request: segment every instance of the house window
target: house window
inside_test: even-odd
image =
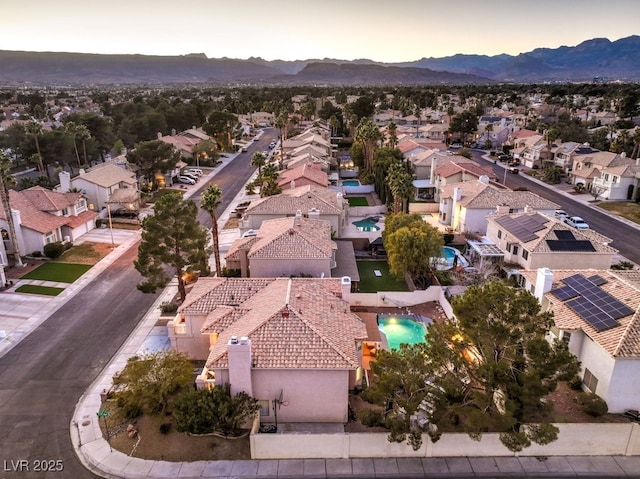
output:
[[[258,402],[260,406],[260,416],[269,416],[270,414],[270,401],[268,400],[259,400]]]
[[[618,178],[617,176],[613,176],[612,179],[612,183],[616,183],[618,182]]]
[[[52,231],[45,234],[45,244],[47,244],[55,242],[56,240],[55,232],[53,231]]]
[[[76,210],[78,214],[87,210],[87,204],[85,199],[84,198],[80,198],[82,199],[79,199],[76,205]]]
[[[502,231],[500,230],[498,230],[497,235],[497,236],[500,240],[502,237]]]
[[[589,370],[585,368],[585,374],[584,372],[583,382],[586,387],[592,392],[595,393],[597,388],[598,380]]]
[[[69,211],[68,208],[64,208],[62,211],[62,215],[64,216],[68,216],[69,215]]]
[[[570,341],[571,335],[571,333],[569,332],[563,331],[562,334],[562,341],[566,343],[568,345]]]
[[[607,181],[609,181],[609,174],[605,174],[604,176],[604,180]]]
[[[527,260],[528,258],[528,254],[529,254],[527,250],[523,248],[522,252],[522,256],[524,260]]]
[[[512,253],[515,255],[519,254],[518,253],[518,247],[517,245],[513,245],[512,249]]]

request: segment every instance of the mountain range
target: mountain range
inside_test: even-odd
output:
[[[390,85],[477,84],[501,82],[525,83],[591,81],[595,79],[635,82],[640,80],[640,36],[635,35],[613,41],[603,38],[587,40],[574,47],[541,48],[514,56],[505,54],[492,56],[459,54],[440,58],[422,58],[413,62],[383,63],[366,60],[313,59],[290,61],[276,60],[270,61],[253,57],[246,60],[223,58],[211,59],[202,54],[191,54],[182,56],[108,55],[73,53],[0,51],[0,84],[68,85],[89,84],[225,84],[282,85]]]

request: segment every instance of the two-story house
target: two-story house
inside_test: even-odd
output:
[[[484,235],[487,231],[487,217],[495,215],[497,207],[509,213],[521,213],[526,209],[553,216],[555,210],[561,207],[557,204],[529,191],[513,191],[491,185],[486,176],[476,181],[470,181],[448,184],[441,188],[439,210],[439,218],[441,223],[451,227],[454,231],[474,233]]]
[[[243,235],[247,230],[258,230],[264,220],[286,217],[293,217],[301,210],[303,217],[317,214],[317,218],[328,221],[331,225],[331,230],[339,238],[346,224],[348,213],[348,203],[343,197],[342,193],[333,189],[316,187],[308,185],[285,190],[280,194],[253,200],[247,208],[239,224],[240,231]]]
[[[279,174],[278,185],[282,189],[293,188],[303,186],[328,187],[329,183],[328,174],[323,169],[323,164],[319,162],[312,162],[310,163],[305,163],[292,169],[283,170]]]
[[[608,245],[612,240],[592,230],[580,230],[572,228],[556,219],[540,213],[528,212],[517,214],[499,214],[488,217],[486,237],[504,252],[504,262],[514,263],[525,269],[535,269],[545,267],[581,269],[606,269],[610,267],[617,250]]]
[[[637,200],[640,196],[640,159],[634,164],[627,164],[615,166],[605,167],[599,170],[599,175],[593,175],[591,187],[593,193],[595,189],[599,194],[599,198],[613,200]]]
[[[82,235],[95,228],[96,213],[89,210],[86,199],[82,193],[61,193],[52,191],[39,186],[20,191],[10,190],[9,197],[19,250],[22,255],[34,252],[42,252],[45,245],[54,242],[72,242]],[[8,222],[4,212],[4,208],[0,208],[0,229],[4,243],[4,248],[7,254],[12,254],[15,250],[8,234]]]
[[[595,393],[607,402],[609,413],[622,413],[629,409],[638,410],[640,375],[640,288],[640,275],[638,270],[616,271],[605,269],[581,269],[542,268],[520,272],[524,281],[524,287],[537,297],[542,306],[542,310],[553,313],[554,326],[550,333],[550,339],[560,338],[567,343],[569,349],[581,363],[580,376],[583,382],[583,389]]]
[[[636,161],[626,157],[624,153],[620,154],[606,151],[593,150],[585,154],[578,154],[573,157],[573,164],[572,169],[569,175],[569,181],[574,185],[582,184],[586,190],[590,190],[595,178],[599,178],[603,169],[618,166],[629,165],[634,165]]]
[[[348,392],[361,382],[362,375],[362,342],[367,336],[365,323],[349,309],[350,278],[200,278],[179,308],[175,319],[167,324],[171,347],[196,359],[206,360],[205,366],[196,380],[197,387],[215,387],[222,384],[230,384],[232,394],[243,391],[261,402],[261,422],[282,422],[311,422],[344,423],[348,421]]]

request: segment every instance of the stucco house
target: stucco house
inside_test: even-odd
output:
[[[487,231],[487,217],[496,214],[497,208],[508,213],[523,213],[527,207],[530,210],[553,216],[555,210],[561,207],[557,204],[529,191],[514,191],[494,186],[490,184],[487,177],[482,177],[475,181],[447,184],[441,188],[439,207],[439,222],[459,232],[468,232],[484,235]]]
[[[210,387],[230,383],[232,394],[242,391],[261,401],[261,422],[275,422],[275,414],[280,422],[309,422],[346,423],[348,419],[348,392],[360,383],[362,372],[362,342],[368,335],[363,321],[349,310],[350,278],[222,278],[206,277],[200,278],[179,308],[175,319],[167,325],[172,347],[197,359],[206,359],[205,366],[196,380],[197,387]]]
[[[47,243],[74,241],[80,236],[95,228],[96,213],[88,209],[87,201],[82,193],[61,193],[52,191],[39,186],[20,191],[9,190],[9,199],[12,211],[19,251],[23,255],[38,251],[42,252],[44,247]],[[0,228],[6,253],[11,255],[15,250],[8,234],[8,222],[4,212],[4,208],[0,208]]]
[[[210,139],[212,138],[202,130],[194,127],[179,133],[172,129],[171,135],[163,135],[160,133],[157,134],[157,139],[166,143],[170,144],[180,153],[183,158],[188,159],[194,158],[195,146],[202,141]]]
[[[302,186],[306,186],[327,187],[329,184],[328,175],[323,169],[323,164],[319,162],[314,162],[310,163],[305,163],[295,168],[281,171],[278,180],[278,185],[283,189],[292,188]]]
[[[248,229],[258,230],[265,220],[297,215],[298,210],[304,216],[312,216],[318,219],[328,220],[331,225],[331,230],[339,238],[348,220],[348,203],[343,197],[342,193],[333,189],[310,186],[301,186],[285,190],[280,194],[253,200],[248,207],[239,223],[240,232],[244,234]]]
[[[514,263],[525,269],[535,269],[545,267],[583,269],[608,269],[617,250],[608,245],[612,240],[592,230],[580,230],[572,228],[556,219],[540,213],[527,211],[519,214],[500,214],[488,217],[486,237],[504,252],[504,261]]]
[[[550,155],[548,144],[543,136],[538,134],[528,136],[518,137],[513,140],[513,146],[511,153],[514,159],[518,159],[522,165],[530,168],[542,166],[542,161]]]
[[[431,182],[435,187],[435,199],[439,202],[442,189],[447,185],[469,181],[477,181],[484,176],[487,181],[496,181],[497,177],[490,166],[481,166],[474,162],[457,160],[458,161],[449,161],[432,169],[432,177]]]
[[[126,165],[117,163],[115,160],[101,164],[81,173],[78,176],[71,178],[69,173],[64,171],[59,174],[60,182],[59,191],[65,193],[74,188],[82,192],[85,196],[89,204],[93,206],[94,211],[100,211],[107,206],[113,193],[120,189],[125,189],[129,193],[132,201],[136,203],[134,209],[138,209],[138,203],[140,199],[138,184],[135,173],[129,170]]]
[[[241,271],[241,277],[257,277],[286,277],[305,274],[315,277],[331,277],[331,269],[336,266],[337,245],[331,238],[331,226],[328,221],[303,217],[301,211],[294,216],[263,221],[260,228],[255,236],[243,237],[234,241],[225,258],[227,268]]]
[[[600,194],[599,198],[613,200],[638,200],[640,197],[640,159],[637,159],[635,164],[629,164],[602,168],[599,175],[593,175],[592,181],[591,190],[597,189]]]
[[[606,168],[629,165],[630,166],[635,164],[635,160],[627,158],[623,153],[621,154],[605,151],[594,150],[586,154],[574,155],[572,169],[569,175],[569,181],[574,185],[582,184],[587,190],[591,189],[594,179],[600,177],[602,170]]]
[[[640,409],[640,292],[640,274],[639,270],[617,271],[606,269],[579,270],[541,268],[536,270],[521,271],[523,286],[537,297],[544,311],[552,312],[555,326],[550,333],[550,338],[559,338],[568,343],[568,347],[581,363],[581,376],[584,389],[593,392],[605,400],[611,413],[622,413],[629,409]]]

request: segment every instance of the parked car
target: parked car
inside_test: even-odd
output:
[[[192,173],[197,175],[198,176],[199,176],[203,175],[203,171],[201,169],[197,168],[189,168],[184,172],[188,173]]]
[[[276,142],[275,141],[271,141],[269,144],[269,149],[271,149],[275,148],[276,144]]]
[[[199,179],[198,175],[197,175],[194,173],[186,172],[182,172],[181,175],[182,176],[190,178],[194,180],[194,182],[197,182]]]
[[[195,185],[196,181],[192,178],[187,176],[182,175],[178,177],[178,181],[183,184]]]
[[[565,219],[565,223],[575,228],[580,229],[589,229],[589,226],[581,217],[577,216],[570,216]]]
[[[517,174],[519,173],[519,169],[513,166],[508,168],[509,173],[513,174]]]
[[[502,162],[505,162],[511,160],[511,156],[506,154],[502,154],[498,156],[498,160]]]
[[[557,210],[554,212],[554,216],[559,219],[559,220],[564,222],[565,220],[569,215],[563,210]]]

